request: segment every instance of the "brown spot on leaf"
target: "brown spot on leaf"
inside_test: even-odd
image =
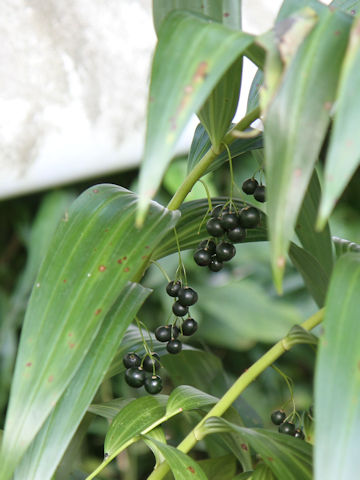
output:
[[[193,79],[192,79],[194,83],[197,83],[204,80],[206,77],[207,76],[208,62],[204,61],[203,61],[199,63],[197,68],[193,76]]]
[[[126,273],[130,271],[129,267],[125,267],[123,271]]]
[[[340,30],[336,30],[334,33],[335,36],[339,36],[341,33],[341,31]]]
[[[248,451],[248,448],[246,444],[242,443],[241,446],[242,449],[246,451]]]
[[[101,313],[102,309],[98,308],[100,309],[98,309],[95,311],[95,315],[99,315]]]
[[[225,18],[230,16],[230,13],[226,12],[222,15],[225,17]]]
[[[284,268],[285,266],[285,257],[281,256],[280,258],[279,256],[276,263],[279,268]]]
[[[145,260],[150,256],[146,255],[143,255],[141,258],[144,260]]]
[[[93,189],[93,193],[97,194],[98,192],[99,194],[99,190],[97,189]]]
[[[63,283],[66,283],[67,281],[67,279],[65,279],[64,278]]]
[[[27,362],[26,365],[26,367],[31,367],[32,366],[32,362]]]
[[[149,99],[149,103],[153,103],[155,100],[153,96],[150,96]]]
[[[187,85],[187,87],[186,85],[184,89],[185,93],[187,93],[188,94],[193,92],[193,86],[191,85]]]
[[[122,264],[122,259],[118,259],[117,262],[117,263]]]
[[[69,348],[72,349],[75,347],[75,343],[69,343]]]
[[[124,261],[128,260],[127,259],[127,256],[125,256],[121,259]]]
[[[54,378],[52,374],[51,376],[48,377],[48,381],[49,383],[53,382]]]
[[[101,273],[102,272],[106,270],[106,266],[102,265],[100,265],[98,269]]]
[[[272,462],[275,460],[271,457],[268,457],[268,459],[271,463]]]
[[[328,101],[324,103],[324,106],[325,110],[330,111],[332,107],[332,102]]]
[[[192,466],[188,466],[187,469],[189,471],[194,474],[195,474],[195,470]]]
[[[294,174],[296,178],[297,178],[301,177],[302,173],[302,170],[300,168],[296,168],[298,169],[295,169]]]
[[[68,332],[68,337],[72,337],[73,333],[71,331],[69,334]]]
[[[151,248],[147,245],[147,246],[144,247],[147,249]]]

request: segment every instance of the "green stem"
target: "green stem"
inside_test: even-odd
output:
[[[202,176],[213,161],[225,148],[224,143],[228,145],[232,143],[235,139],[232,133],[234,130],[243,131],[253,123],[259,116],[261,108],[257,107],[246,115],[246,116],[227,133],[223,140],[223,142],[217,151],[214,151],[211,147],[208,151],[202,158],[198,164],[193,168],[168,204],[167,208],[171,210],[177,210],[182,203],[195,184]]]
[[[282,355],[292,347],[287,345],[286,340],[286,336],[278,342],[247,370],[246,370],[208,413],[177,447],[181,451],[185,453],[189,452],[199,440],[197,433],[199,429],[209,417],[221,417],[228,409],[243,391],[264,371],[269,367]],[[324,307],[311,317],[301,324],[301,327],[306,330],[310,330],[322,322],[324,315]],[[161,480],[169,470],[167,463],[163,461],[152,473],[147,480]]]

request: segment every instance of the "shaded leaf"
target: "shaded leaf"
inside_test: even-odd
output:
[[[174,389],[171,394],[168,401],[166,409],[166,415],[170,416],[179,411],[179,410],[184,411],[188,410],[199,409],[203,407],[215,404],[219,399],[211,395],[205,393],[193,387],[186,385],[181,385]]]
[[[329,112],[334,101],[340,68],[347,43],[351,19],[343,14],[327,10],[321,18],[316,26],[307,37],[289,64],[275,98],[270,105],[265,121],[266,170],[269,226],[272,251],[272,264],[276,286],[280,290],[285,264],[285,258],[302,201],[313,171],[329,122]]]
[[[250,88],[247,105],[247,113],[248,113],[254,109],[259,106],[260,97],[259,92],[264,80],[264,74],[262,70],[258,69],[255,75]]]
[[[340,257],[335,266],[326,302],[326,308],[324,320],[324,332],[320,339],[315,375],[315,416],[316,420],[315,431],[315,478],[333,480],[356,478],[360,467],[360,459],[357,448],[360,423],[360,411],[358,407],[360,394],[360,326],[359,322],[360,302],[360,255],[353,253],[349,253]]]
[[[88,408],[89,412],[107,419],[112,420],[119,412],[123,408],[129,403],[135,399],[133,398],[118,398],[110,401],[99,404],[91,404]]]
[[[10,477],[14,468],[75,375],[102,326],[108,312],[129,280],[143,270],[154,247],[168,229],[173,227],[177,216],[154,203],[143,227],[142,234],[138,235],[134,222],[137,208],[137,197],[129,191],[113,185],[100,185],[88,189],[74,202],[67,216],[58,228],[39,273],[30,299],[23,327],[7,416],[1,453],[0,476],[4,480]]]
[[[258,464],[251,478],[251,480],[276,480],[270,468],[265,464],[261,463],[262,464]]]
[[[262,429],[250,429],[238,426],[228,422],[224,419],[212,417],[206,421],[204,425],[201,429],[202,434],[209,434],[216,433],[220,431],[237,431],[244,437],[251,446],[262,458],[264,462],[270,469],[277,479],[300,480],[312,479],[312,450],[310,445],[305,442],[287,435]]]
[[[348,240],[333,236],[332,239],[335,246],[337,256],[339,256],[345,253],[350,252],[355,252],[360,253],[360,244],[355,243]]]
[[[234,476],[236,472],[236,458],[232,455],[227,455],[221,457],[213,458],[199,461],[198,463],[204,472],[208,480],[233,480]]]
[[[161,443],[166,444],[166,439],[165,434],[163,428],[160,426],[156,428],[147,433],[146,437],[153,439]],[[155,457],[156,461],[154,468],[156,468],[159,464],[166,460],[165,459],[165,458],[162,454],[158,448],[154,448],[154,444],[148,441],[147,438],[143,438],[145,442],[152,451]]]
[[[144,215],[149,199],[153,196],[170,161],[175,145],[192,114],[198,111],[222,76],[252,41],[252,37],[242,32],[232,30],[218,23],[212,22],[203,17],[180,11],[174,11],[167,16],[160,29],[158,43],[153,62],[144,157],[139,180],[139,188],[141,200],[139,207],[140,214]],[[190,43],[191,49],[187,48]]]
[[[356,94],[360,79],[360,16],[354,22],[350,37],[349,45],[345,56],[338,89],[335,116],[326,159],[324,178],[324,190],[320,209],[318,226],[322,228],[343,191],[360,163],[360,140],[357,127],[359,117],[360,97]]]

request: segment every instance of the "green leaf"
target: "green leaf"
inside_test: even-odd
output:
[[[70,384],[58,402],[23,458],[15,473],[15,479],[40,480],[51,479],[56,467],[59,462],[98,388],[115,353],[122,336],[144,301],[151,291],[137,284],[128,284],[120,297],[104,320],[102,327],[85,358]]]
[[[247,109],[246,113],[250,112],[254,109],[259,106],[260,95],[259,92],[264,80],[264,74],[262,70],[258,69],[255,75],[250,88],[247,105]]]
[[[102,326],[107,313],[121,293],[128,281],[144,270],[153,249],[168,229],[173,227],[178,215],[165,209],[154,203],[139,236],[135,223],[138,198],[129,191],[113,185],[100,185],[89,189],[74,202],[67,216],[58,228],[39,273],[26,312],[7,415],[0,464],[0,477],[5,480],[10,477],[15,467],[68,386],[79,368]]]
[[[356,92],[360,81],[360,16],[355,21],[351,32],[349,44],[344,61],[339,84],[334,122],[327,155],[324,176],[324,191],[319,213],[319,218],[318,227],[323,227],[340,196],[356,170],[360,162],[360,140],[357,127],[359,117],[360,101],[359,95],[354,95],[350,92]]]
[[[254,472],[252,471],[246,471],[248,472],[244,472],[236,476],[233,480],[244,480],[251,479],[252,476]]]
[[[194,248],[198,245],[200,241],[209,237],[205,227],[206,222],[203,222],[201,228],[199,228],[202,221],[208,210],[208,203],[207,199],[200,199],[182,204],[180,208],[181,217],[177,224],[176,229],[181,250]],[[153,255],[153,259],[158,259],[173,253],[177,252],[177,247],[173,231],[168,233],[163,239],[161,243],[155,250]],[[261,211],[261,221],[259,226],[254,229],[248,229],[245,242],[254,242],[267,240],[266,221],[266,217]],[[212,205],[225,204],[227,199],[222,197],[212,198]],[[237,199],[233,199],[234,204],[240,209],[250,205]]]
[[[234,476],[236,472],[236,458],[232,455],[223,456],[199,461],[198,463],[204,472],[208,480],[233,480]]]
[[[359,11],[360,7],[360,1],[358,0],[333,0],[330,5],[334,8],[338,8],[352,15],[356,15]]]
[[[295,243],[291,243],[289,252],[289,256],[294,266],[301,275],[307,288],[319,307],[324,305],[329,279],[329,275],[326,274],[322,266],[314,256],[304,249],[300,248]]]
[[[265,464],[262,463],[258,464],[251,478],[251,480],[276,480],[272,472],[268,466]]]
[[[252,37],[242,32],[232,30],[218,23],[214,23],[203,17],[180,11],[174,11],[167,16],[160,29],[158,44],[153,61],[144,158],[139,180],[140,201],[139,212],[143,217],[149,201],[153,196],[170,161],[175,145],[192,114],[198,111],[222,76],[252,41]]]
[[[315,479],[322,479],[333,480],[357,478],[360,466],[360,459],[357,448],[360,423],[360,412],[358,405],[360,394],[360,325],[359,321],[360,303],[360,255],[353,253],[348,253],[340,257],[335,266],[326,302],[326,309],[324,321],[324,332],[320,339],[315,375],[315,416],[316,420],[315,431]]]
[[[272,264],[276,286],[280,290],[285,264],[285,258],[300,208],[329,123],[329,112],[334,101],[340,68],[347,43],[351,19],[343,14],[327,10],[316,26],[306,38],[289,64],[277,93],[268,110],[265,122],[266,169],[269,227],[272,250]]]
[[[262,458],[265,463],[270,469],[276,478],[290,480],[301,480],[312,479],[312,450],[310,445],[303,441],[283,434],[262,429],[250,429],[238,426],[228,422],[224,419],[212,417],[206,421],[204,425],[201,429],[201,434],[209,434],[224,431],[235,431],[240,433],[250,445]]]
[[[88,409],[89,412],[107,419],[112,421],[119,412],[122,409],[129,403],[135,399],[133,398],[118,398],[110,401],[99,404],[91,404]]]
[[[211,147],[211,143],[208,135],[204,127],[200,124],[196,128],[190,150],[188,157],[188,172],[191,171],[208,151]],[[263,144],[262,135],[260,134],[253,138],[239,138],[229,145],[229,149],[231,154],[232,159],[238,158],[245,153],[249,151],[262,148]],[[217,156],[204,173],[205,174],[215,170],[228,161],[228,155],[226,150]],[[253,131],[249,128],[249,132]]]
[[[301,325],[294,325],[286,337],[283,341],[284,346],[288,349],[292,348],[295,344],[307,344],[315,346],[318,344],[318,338],[314,335],[300,326]]]
[[[156,440],[161,443],[166,444],[166,439],[165,434],[163,428],[159,426],[147,433],[147,437],[149,437]],[[157,448],[154,448],[154,444],[149,442],[146,438],[142,438],[148,446],[150,448],[151,448],[155,457],[156,461],[154,468],[154,469],[164,461],[165,461],[165,458]]]
[[[156,448],[163,455],[171,470],[176,480],[207,480],[206,476],[199,465],[190,457],[175,448],[157,441],[148,437],[148,444],[153,444],[153,448]]]
[[[360,244],[355,243],[348,240],[333,236],[332,239],[335,246],[337,256],[339,256],[347,252],[355,252],[360,253]]]
[[[171,394],[168,401],[166,409],[166,415],[171,416],[180,411],[183,411],[196,409],[200,409],[203,407],[215,404],[219,399],[211,395],[205,393],[193,387],[186,385],[181,385],[174,389]]]

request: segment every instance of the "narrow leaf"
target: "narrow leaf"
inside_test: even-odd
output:
[[[347,43],[351,19],[343,14],[328,10],[320,19],[318,23],[304,41],[288,66],[276,96],[269,108],[265,121],[265,143],[269,225],[272,253],[272,264],[276,286],[280,290],[285,264],[285,258],[303,198],[312,174],[329,122],[329,112],[334,102],[339,73]]]
[[[255,75],[250,88],[247,105],[247,113],[248,113],[254,109],[259,106],[260,96],[259,92],[264,80],[264,74],[262,70],[258,69]]]
[[[203,434],[215,433],[222,431],[235,431],[240,433],[250,445],[262,458],[264,462],[270,469],[277,478],[291,480],[312,480],[312,450],[310,445],[303,441],[283,434],[262,429],[250,429],[238,426],[228,422],[224,419],[212,417],[206,421],[202,429]]]
[[[360,255],[353,253],[349,253],[340,257],[335,266],[326,302],[326,311],[324,321],[324,333],[320,339],[315,376],[315,416],[316,420],[315,431],[315,479],[340,480],[357,478],[360,467],[360,459],[357,449],[360,425],[360,411],[359,407],[360,389],[360,325],[359,321],[360,303]]]
[[[149,444],[153,444],[154,448],[158,449],[164,457],[170,468],[176,480],[208,480],[205,474],[202,470],[198,463],[197,463],[190,457],[175,448],[157,441],[148,437],[147,439]]]
[[[67,216],[58,228],[38,276],[30,299],[24,323],[7,415],[0,462],[0,477],[4,480],[9,478],[17,464],[78,370],[102,326],[106,315],[129,280],[143,270],[153,249],[168,229],[173,227],[177,216],[154,203],[140,235],[134,224],[137,207],[137,197],[129,191],[113,185],[100,185],[89,189],[74,202]]]
[[[33,442],[23,458],[15,473],[15,479],[21,480],[25,478],[29,480],[46,480],[51,478],[59,462],[98,388],[113,357],[122,336],[144,301],[151,291],[137,284],[129,283],[105,319],[101,329],[75,376]]]
[[[144,158],[139,181],[141,203],[139,207],[140,215],[144,216],[149,200],[155,193],[173,153],[175,145],[192,114],[198,111],[222,76],[252,41],[251,36],[239,31],[232,30],[218,23],[213,23],[203,17],[180,11],[174,11],[164,20],[159,33],[159,40],[153,61]]]
[[[323,227],[340,196],[360,163],[360,139],[358,133],[357,125],[359,120],[360,96],[350,92],[356,92],[360,81],[360,15],[355,21],[351,32],[349,46],[344,61],[337,96],[337,104],[332,132],[329,145],[325,168],[324,179],[324,191],[319,214],[319,220],[318,224],[319,228]]]
[[[187,385],[183,385],[174,389],[171,394],[168,401],[166,409],[166,415],[170,416],[174,414],[180,410],[183,411],[197,409],[207,406],[215,404],[219,399],[211,395],[205,393],[193,387]]]

